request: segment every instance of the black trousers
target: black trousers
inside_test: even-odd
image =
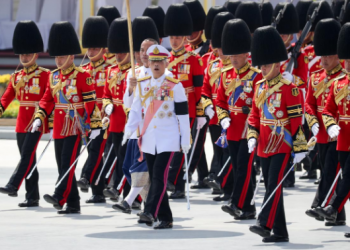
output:
[[[36,132],[32,133],[16,133],[17,143],[18,148],[21,156],[21,158],[17,166],[8,183],[16,187],[18,191],[24,179],[25,181],[26,195],[26,199],[29,200],[29,199],[38,200],[40,199],[39,192],[39,185],[38,187],[39,175],[37,169],[35,170],[29,180],[25,179],[35,165],[36,163],[36,150],[40,140],[42,133],[40,132]]]
[[[209,172],[214,174],[216,175],[220,172],[221,168],[225,162],[223,162],[225,158],[224,157],[224,149],[216,145],[215,143],[220,136],[221,134],[221,126],[217,125],[210,125],[209,127],[209,131],[211,136],[211,140],[213,147],[213,158],[211,163],[211,167]]]
[[[285,214],[283,200],[283,185],[280,186],[259,215],[258,220],[259,224],[273,230],[274,234],[281,236],[288,237],[288,231],[287,231]],[[264,183],[266,190],[264,198],[264,205],[266,201],[283,178],[284,176],[285,169],[289,167],[289,162],[290,154],[285,154],[281,153],[268,157],[269,158],[260,157],[260,161],[262,168],[264,179]]]
[[[76,159],[80,153],[81,145],[81,140],[80,135],[70,136],[62,139],[55,139],[55,152],[58,169],[59,176],[58,181],[62,178]],[[77,163],[76,163],[67,176],[63,180],[59,186],[55,190],[54,195],[58,200],[62,207],[66,202],[68,206],[75,208],[80,208],[80,199],[75,176],[75,170]]]
[[[239,141],[228,141],[230,155],[233,168],[234,185],[232,194],[231,195],[231,202],[241,209],[245,212],[252,212],[256,210],[254,205],[250,205],[250,203],[254,193],[252,179],[253,175],[252,177],[252,172],[254,160],[254,154],[248,153],[247,139],[243,139]]]
[[[338,214],[339,213],[343,210],[345,204],[348,200],[350,197],[350,152],[348,151],[338,151],[338,154],[340,165],[342,169],[342,173],[343,179],[339,182],[337,190],[335,196],[334,194],[330,203],[334,208],[338,210]]]
[[[109,169],[107,166],[105,168],[102,174],[98,185],[94,185],[102,169],[104,161],[103,160],[103,155],[106,145],[107,139],[104,139],[104,135],[105,131],[102,129],[100,135],[95,138],[89,145],[87,151],[88,149],[88,157],[84,165],[81,176],[85,178],[89,181],[93,195],[103,195],[103,190],[105,187],[105,177]],[[107,153],[106,157],[108,155],[108,151]]]
[[[164,152],[155,155],[144,153],[147,164],[151,183],[151,184],[148,196],[145,205],[144,211],[150,213],[161,221],[173,221],[172,213],[170,207],[168,197],[166,190],[166,186],[170,164],[174,154],[173,152]]]

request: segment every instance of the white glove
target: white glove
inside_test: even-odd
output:
[[[328,135],[332,138],[334,138],[338,136],[339,135],[339,131],[341,128],[337,125],[333,125],[331,126],[327,129],[327,131]]]
[[[220,123],[222,127],[222,128],[226,130],[230,125],[231,119],[227,117],[223,119]]]
[[[294,78],[292,74],[288,72],[287,73],[286,71],[282,73],[283,78],[287,79],[289,81],[294,82]]]
[[[38,131],[39,127],[43,124],[42,123],[40,119],[35,119],[32,125],[31,133],[35,133],[33,132]]]
[[[207,122],[205,117],[197,117],[197,129],[201,129],[206,123]]]
[[[102,120],[102,127],[103,125],[102,129],[105,130],[107,128],[110,121],[111,120],[107,117],[104,117]]]
[[[50,129],[50,138],[53,138],[53,129]]]
[[[189,151],[191,147],[191,145],[181,145],[182,151],[183,153],[188,154]]]
[[[105,108],[105,112],[108,116],[112,114],[111,113],[113,112],[113,104],[108,104]]]
[[[123,138],[121,146],[122,144],[122,146],[125,145],[125,144],[130,137],[131,137],[132,133],[133,132],[127,131],[129,132],[125,132]]]
[[[94,129],[93,131],[92,129],[89,139],[94,139],[98,136],[100,135],[101,129]]]
[[[257,142],[258,141],[254,138],[250,138],[248,141],[248,153],[252,153],[254,150],[256,146]]]
[[[302,152],[300,153],[296,153],[294,157],[293,164],[295,164],[299,163],[305,158],[307,153],[306,152]]]
[[[315,123],[311,128],[313,135],[316,136],[318,134],[319,130],[319,123]]]
[[[210,118],[208,119],[212,119],[215,114],[215,111],[213,110],[213,106],[212,105],[208,106],[205,110],[205,114]]]

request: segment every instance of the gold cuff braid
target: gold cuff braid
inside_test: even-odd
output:
[[[228,111],[217,106],[216,105],[216,110],[219,121],[223,120],[224,118],[229,117],[229,115]]]
[[[104,98],[102,101],[103,103],[102,110],[104,111],[106,106],[110,104],[114,104],[113,103],[111,99]]]
[[[322,115],[322,117],[324,124],[327,130],[330,126],[334,125],[338,125],[337,124],[335,120],[332,116],[324,115]]]
[[[309,127],[311,130],[311,128],[314,124],[319,123],[317,117],[315,115],[311,115],[307,113],[305,113],[305,117],[307,121]]]
[[[213,106],[213,103],[211,99],[205,96],[202,96],[201,101],[202,99],[203,106],[204,111],[208,106]]]
[[[34,118],[35,119],[39,118],[41,120],[42,124],[44,124],[46,116],[45,112],[41,110],[37,110],[39,111],[36,111]]]
[[[202,117],[204,116],[204,112],[203,105],[201,101],[202,100],[200,100],[196,107],[196,116],[198,117]]]
[[[53,129],[54,114],[54,110],[50,116],[49,115],[48,122],[48,127],[49,129]]]
[[[256,130],[252,129],[250,129],[248,128],[247,136],[247,140],[251,139],[252,138],[258,139],[259,135],[259,134]]]

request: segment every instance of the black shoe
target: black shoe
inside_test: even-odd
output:
[[[59,214],[80,214],[80,209],[76,208],[71,208],[73,207],[66,206],[64,209],[57,212]]]
[[[224,194],[217,197],[215,197],[214,196],[213,201],[218,201],[216,202],[223,201],[228,201],[230,199],[230,195],[228,194]]]
[[[38,207],[39,205],[39,200],[28,199],[30,200],[26,200],[23,202],[18,204],[19,207]]]
[[[214,180],[215,178],[215,174],[214,173],[210,173],[208,176],[203,179],[203,183],[207,185],[208,185],[208,182]]]
[[[225,205],[224,205],[221,207],[222,211],[223,211],[230,214],[232,216],[236,218],[238,218],[242,213],[243,212],[232,203],[229,204]]]
[[[158,225],[153,228],[156,229],[169,229],[173,228],[173,222],[163,221],[161,221]]]
[[[209,180],[208,185],[209,187],[214,189],[221,190],[221,185],[218,181],[214,180],[210,181]]]
[[[170,194],[169,198],[172,199],[184,199],[185,197],[185,193],[178,190]]]
[[[238,217],[233,218],[236,220],[252,220],[256,218],[256,213],[255,211],[253,212],[242,212],[242,214]]]
[[[308,215],[310,217],[314,218],[319,221],[324,221],[324,218],[318,214],[315,210],[315,208],[310,208],[312,209],[309,209],[305,212],[307,216]]]
[[[82,178],[81,179],[77,181],[77,186],[83,190],[88,190],[90,185],[89,186],[89,181],[85,178],[84,177]]]
[[[153,226],[153,224],[155,220],[152,214],[151,214],[147,212],[144,212],[140,214],[140,219],[141,221],[145,221],[145,224],[148,226]]]
[[[319,185],[321,180],[321,178],[317,179],[314,183],[315,185]]]
[[[210,188],[206,183],[205,185],[204,181],[198,181],[198,182],[190,187],[192,189],[210,189]]]
[[[338,212],[330,205],[324,208],[318,207],[315,210],[319,215],[323,217],[328,221],[335,222],[337,217]]]
[[[325,226],[330,226],[328,227],[333,226],[345,226],[346,224],[346,222],[344,221],[339,221],[331,222],[327,221],[325,224]]]
[[[131,208],[129,204],[124,200],[125,201],[123,201],[120,203],[118,203],[112,206],[113,209],[120,211],[124,213],[131,214]]]
[[[299,179],[317,179],[317,174],[316,170],[311,171],[307,172],[305,172],[301,177],[300,175]]]
[[[135,210],[141,210],[141,203],[137,201],[134,201],[132,204],[132,209]]]
[[[167,181],[166,190],[170,192],[174,192],[176,187],[175,186],[174,184],[169,181]]]
[[[111,188],[107,188],[103,190],[103,194],[106,198],[107,197],[111,198],[112,201],[117,202],[118,202],[119,196],[120,195],[119,191],[115,190],[117,189]]]
[[[267,237],[263,238],[262,242],[266,243],[270,243],[285,242],[289,242],[289,238],[287,237],[279,236],[274,234],[269,237]]]
[[[62,207],[59,203],[58,199],[53,196],[47,194],[46,193],[43,197],[45,201],[51,204],[52,204],[55,209],[60,210],[62,209]]]
[[[220,189],[213,189],[212,193],[210,194],[215,195],[219,195],[223,194],[223,191]]]
[[[350,238],[350,233],[345,233],[344,237],[349,238]]]
[[[0,193],[2,193],[6,194],[11,197],[16,197],[18,196],[17,189],[17,188],[10,184],[8,184],[4,187],[0,187]]]
[[[286,188],[293,188],[295,186],[294,183],[290,182],[286,181],[288,182],[284,181],[283,183],[283,187]]]
[[[93,204],[102,203],[106,203],[106,200],[104,196],[102,195],[95,195],[91,196],[87,201],[86,199],[86,203],[95,203]]]
[[[139,216],[145,211],[142,210],[135,215]]]
[[[253,225],[255,226],[250,226],[249,230],[254,233],[259,235],[264,238],[269,238],[271,235],[271,230],[262,226],[258,225]]]
[[[88,193],[89,191],[89,189],[80,188],[80,191],[84,193]]]

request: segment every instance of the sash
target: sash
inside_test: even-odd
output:
[[[170,62],[167,68],[170,71],[172,71],[172,67],[173,67],[183,60],[187,60],[185,59],[189,57],[189,56],[187,52],[186,53],[179,57],[174,60],[175,61]]]
[[[335,78],[327,82],[323,81],[326,79],[323,79],[319,84],[315,85],[314,86],[313,81],[312,82],[312,87],[316,89],[313,94],[317,99],[327,88],[331,87],[332,83],[340,77],[345,75],[345,73],[341,72],[338,77]],[[314,77],[311,79],[314,80]]]
[[[138,139],[138,145],[140,153],[140,157],[138,160],[140,163],[143,159],[143,154],[141,149],[142,143],[142,138],[146,131],[155,114],[156,114],[158,110],[162,105],[164,102],[165,101],[157,100],[153,99],[150,104],[146,112],[144,120],[144,124],[140,135]],[[168,80],[168,84],[170,85],[169,91],[170,91],[174,88],[176,84],[169,81]],[[162,89],[160,87],[157,92],[157,95],[162,93]],[[151,90],[144,96],[150,96],[148,93],[151,91],[153,91],[153,88],[149,89]],[[141,97],[141,93],[140,91],[140,95]],[[145,102],[145,99],[144,101],[141,102]]]

